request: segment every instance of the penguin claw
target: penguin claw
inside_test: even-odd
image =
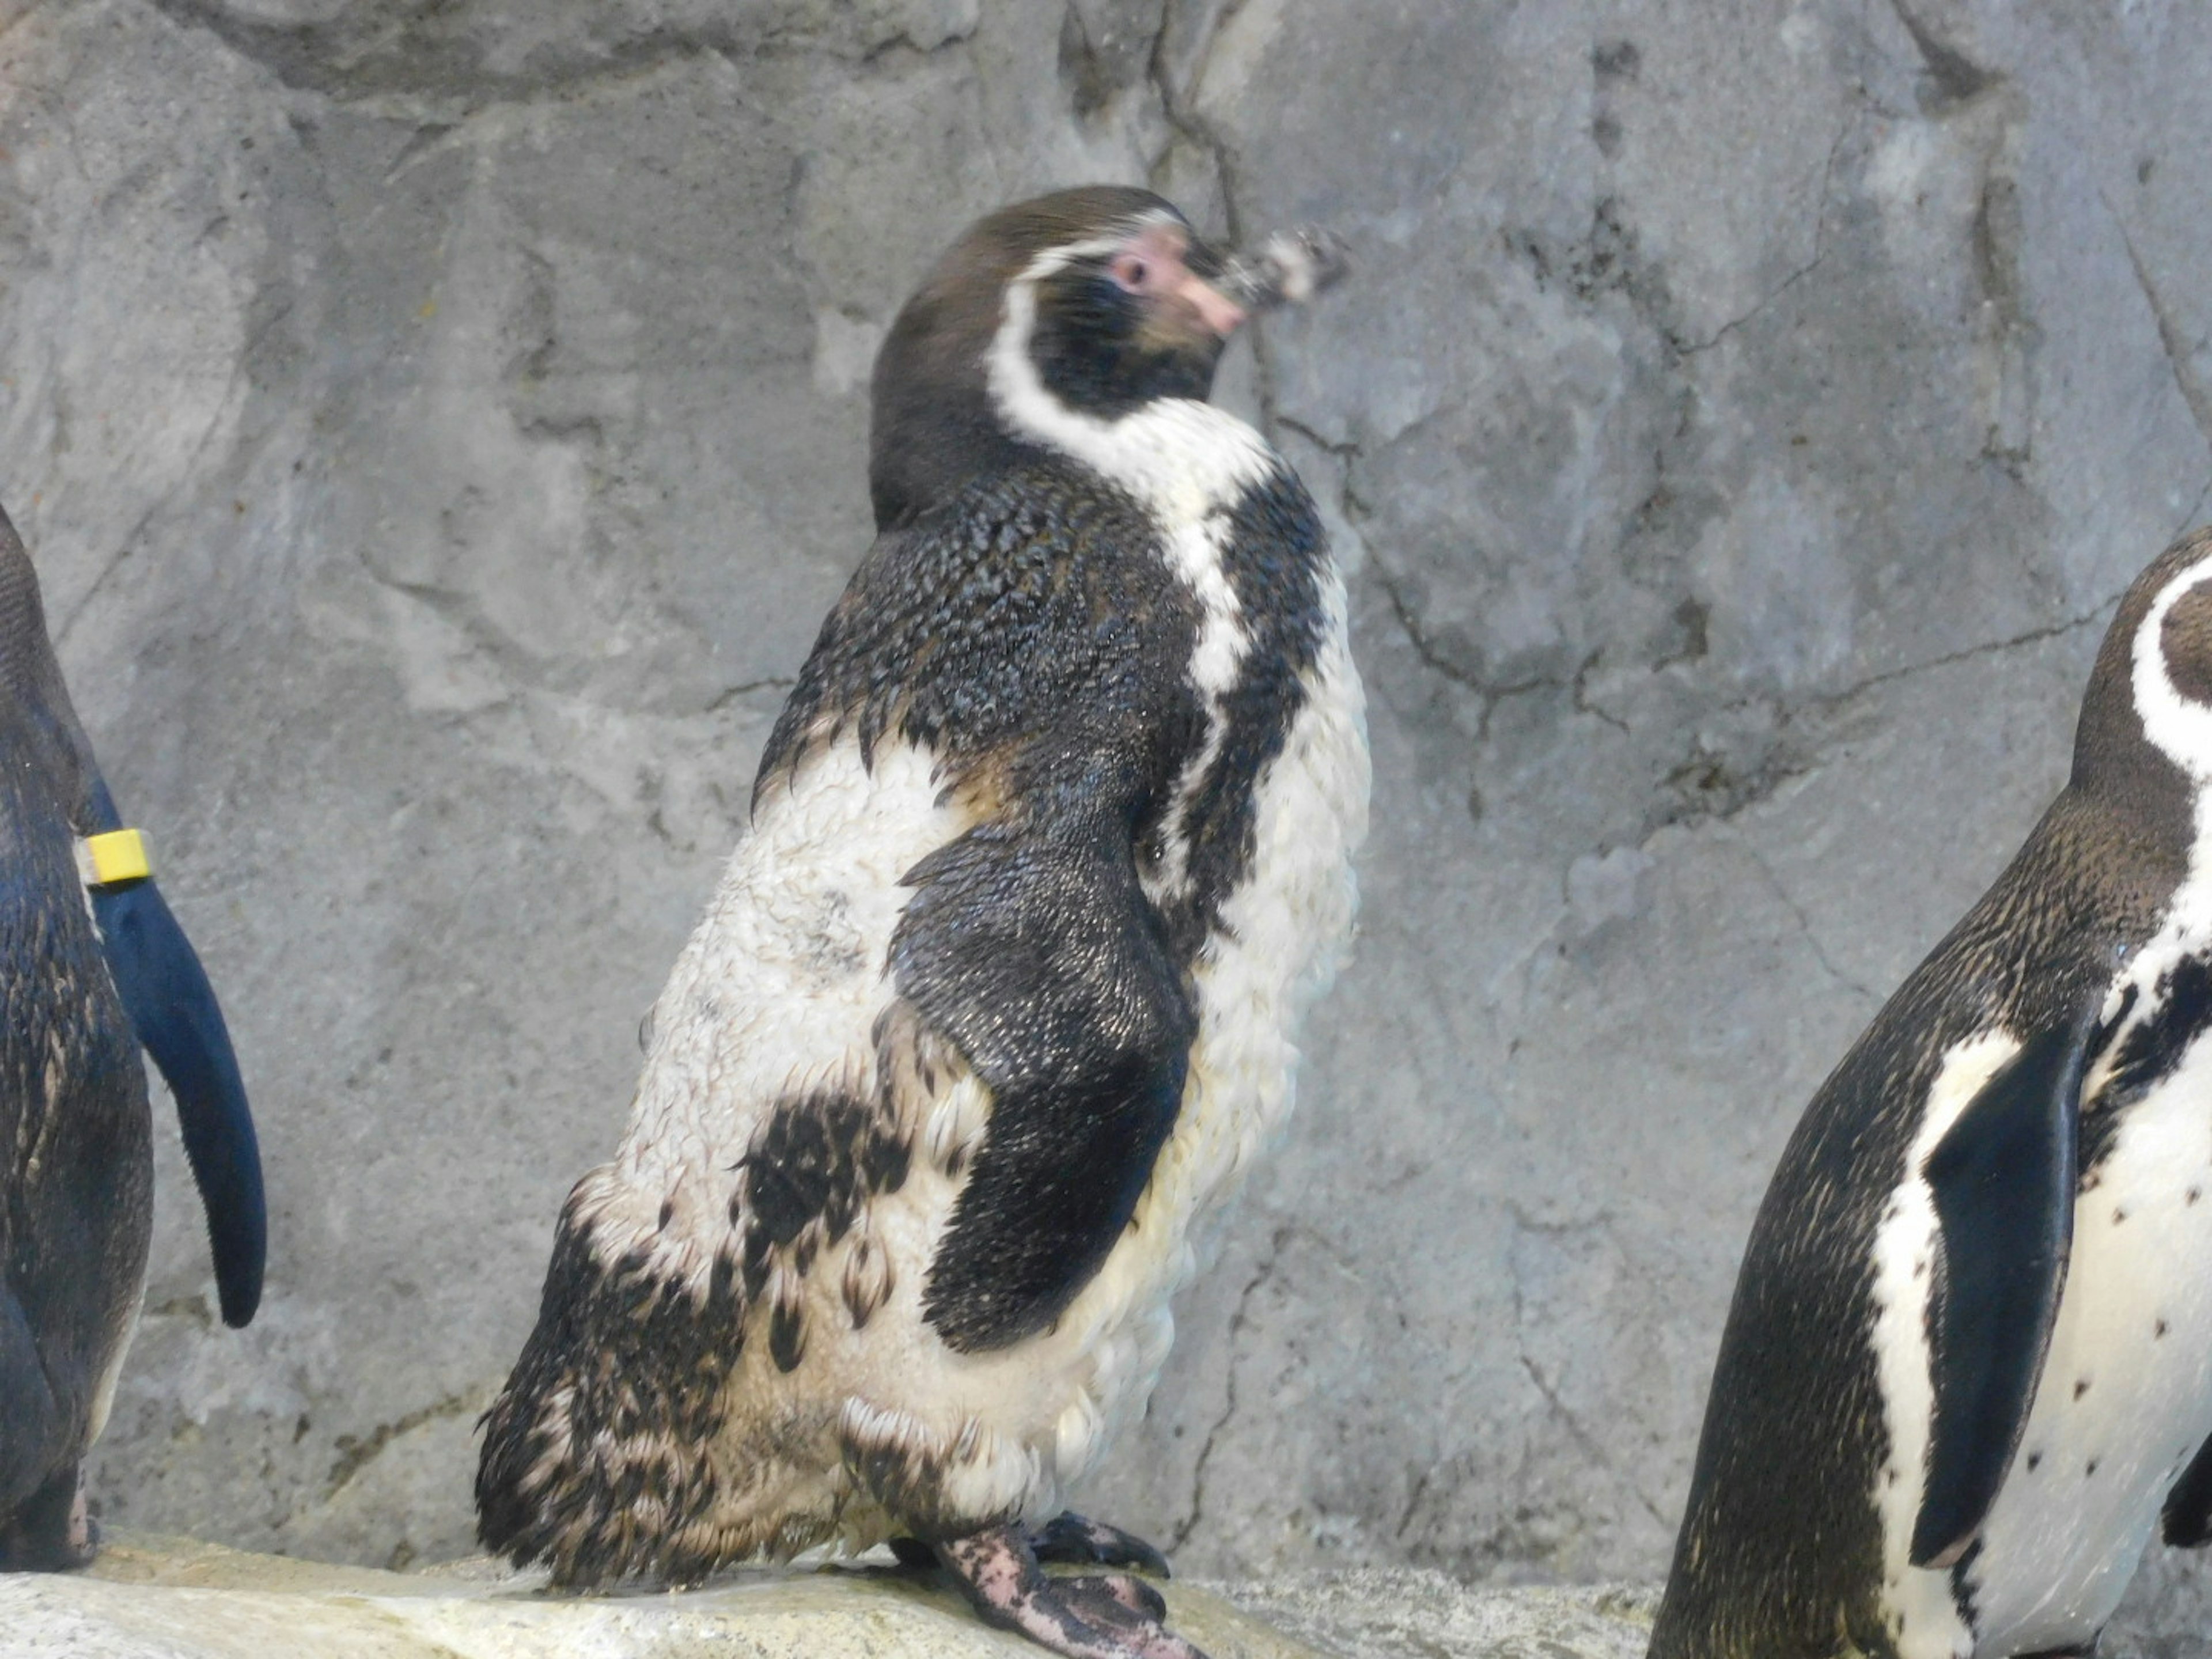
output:
[[[934,1545],[938,1558],[959,1582],[984,1623],[1024,1634],[1039,1645],[1067,1659],[1206,1659],[1200,1650],[1164,1628],[1164,1602],[1151,1587],[1125,1575],[1097,1575],[1055,1580],[1045,1574],[1028,1539],[1012,1528],[996,1527]]]
[[[1117,1528],[1066,1511],[1029,1534],[1028,1542],[1040,1562],[1129,1567],[1164,1578],[1172,1577],[1164,1554],[1146,1541]]]

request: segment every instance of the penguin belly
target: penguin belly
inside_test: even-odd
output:
[[[2078,1197],[2069,1273],[2034,1404],[2011,1467],[1961,1577],[1980,1656],[2030,1654],[2087,1643],[2113,1613],[2156,1527],[2164,1498],[2212,1430],[2212,1043],[2194,1041],[2176,1068],[2130,1108]]]

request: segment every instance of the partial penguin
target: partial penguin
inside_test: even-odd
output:
[[[1334,249],[1310,233],[1224,262],[1166,201],[1140,190],[1096,187],[1051,195],[988,216],[961,237],[899,314],[875,367],[871,484],[880,535],[823,627],[761,761],[751,830],[657,1003],[629,1131],[615,1161],[584,1176],[564,1207],[537,1326],[489,1420],[477,1492],[484,1542],[573,1584],[635,1575],[686,1583],[741,1558],[881,1543],[952,1571],[983,1616],[1069,1656],[1196,1659],[1147,1585],[1121,1574],[1048,1580],[1038,1559],[1164,1566],[1141,1541],[1054,1510],[1149,1397],[1172,1338],[1169,1297],[1194,1270],[1193,1240],[1290,1111],[1299,1023],[1334,973],[1350,927],[1370,781],[1361,690],[1347,648],[1343,586],[1309,494],[1259,433],[1205,401],[1224,341],[1252,308],[1309,295],[1334,272]]]
[[[2101,646],[2081,714],[2069,781],[1996,884],[1904,983],[1818,1092],[1785,1151],[1749,1241],[1717,1366],[1687,1509],[1650,1650],[1652,1659],[1973,1659],[2090,1654],[2154,1533],[2185,1547],[2212,1538],[2212,1047],[2202,1040],[2212,1021],[2212,535],[2198,534],[2166,550],[2130,588]]]
[[[84,1565],[97,1549],[80,1473],[83,1455],[102,1431],[141,1302],[152,1224],[151,1123],[141,1048],[152,1054],[173,1092],[208,1222],[222,1319],[234,1328],[250,1322],[261,1295],[265,1242],[264,1194],[255,1132],[228,1031],[204,969],[153,880],[139,832],[125,828],[74,712],[48,635],[34,569],[12,525],[0,514],[0,1570],[55,1570]]]

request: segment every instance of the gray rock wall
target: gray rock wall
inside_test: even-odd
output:
[[[80,707],[225,995],[259,1106],[275,1206],[270,1300],[243,1337],[211,1328],[210,1273],[172,1135],[147,1314],[95,1474],[111,1518],[378,1565],[462,1549],[472,1425],[526,1332],[560,1195],[614,1144],[638,1058],[633,1033],[740,828],[753,757],[820,616],[863,548],[866,367],[903,291],[959,223],[998,202],[1085,178],[1149,179],[1230,233],[1317,217],[1354,240],[1357,282],[1236,358],[1224,396],[1265,418],[1327,504],[1352,578],[1378,767],[1360,960],[1314,1029],[1302,1114],[1194,1295],[1152,1418],[1089,1497],[1211,1572],[1411,1562],[1474,1577],[1652,1577],[1662,1571],[1737,1254],[1769,1168],[1806,1097],[1892,986],[1996,872],[2059,781],[2084,667],[2118,591],[2203,506],[2212,472],[2212,217],[2200,210],[2212,39],[2191,0],[1438,0],[1401,6],[1164,0],[83,0],[0,9],[0,490],[33,546]],[[2139,1632],[2202,1627],[2203,1570],[2161,1559],[2131,1604]]]

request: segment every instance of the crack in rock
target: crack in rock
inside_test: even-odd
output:
[[[1980,66],[1936,35],[1902,0],[1891,0],[1891,9],[1909,34],[1940,94],[1938,107],[1969,101],[1997,83],[2002,77],[1996,72]]]
[[[1804,908],[1787,888],[1762,850],[1747,841],[1737,836],[1735,842],[1759,871],[1775,896],[1796,921],[1809,950],[1819,966],[1834,980],[1877,1006],[1884,1000],[1862,981],[1844,971],[1830,957]]]
[[[1238,1409],[1237,1339],[1247,1326],[1253,1297],[1273,1274],[1285,1244],[1296,1229],[1287,1224],[1278,1228],[1271,1239],[1267,1254],[1240,1293],[1228,1330],[1229,1362],[1226,1371],[1224,1407],[1203,1440],[1193,1466],[1192,1492],[1188,1510],[1170,1534],[1167,1547],[1170,1552],[1179,1550],[1194,1532],[1204,1518],[1209,1466],[1218,1443]]]
[[[1830,147],[1823,168],[1821,182],[1815,205],[1814,251],[1807,262],[1794,270],[1743,313],[1723,323],[1711,337],[1701,342],[1683,342],[1669,329],[1662,329],[1662,336],[1680,356],[1686,357],[1708,351],[1733,332],[1755,320],[1784,297],[1794,287],[1817,270],[1828,257],[1826,225],[1837,159],[1857,122],[1856,116],[1846,121]]]
[[[1817,734],[1808,746],[1793,751],[1787,742],[1792,730],[1809,720],[1834,715],[1871,690],[1942,668],[2052,641],[2103,622],[2119,601],[2117,593],[2086,612],[1999,641],[1988,641],[1874,674],[1837,691],[1808,696],[1777,708],[1775,748],[1747,775],[1733,772],[1726,752],[1706,748],[1701,738],[1694,738],[1688,757],[1668,773],[1661,785],[1676,791],[1680,811],[1661,810],[1650,821],[1642,842],[1668,827],[1694,828],[1710,823],[1726,823],[1826,763],[1827,750],[1840,738],[1833,732]],[[1719,705],[1711,713],[1723,715],[1744,711],[1767,699],[1749,696]],[[1705,805],[1683,793],[1684,786],[1721,799],[1717,804]]]
[[[2212,448],[2212,387],[2208,387],[2193,366],[2191,348],[2163,298],[2121,216],[2100,191],[2100,197],[2118,230],[2134,276],[2151,312],[2163,352],[2178,390],[2207,447]]]
[[[491,1389],[481,1384],[440,1400],[377,1426],[365,1437],[339,1436],[334,1443],[339,1455],[329,1471],[323,1497],[327,1502],[383,1453],[394,1440],[430,1423],[481,1409],[489,1402]]]
[[[1428,637],[1397,580],[1378,564],[1373,566],[1376,580],[1388,600],[1394,617],[1420,662],[1437,676],[1474,694],[1480,700],[1476,737],[1477,745],[1486,740],[1495,708],[1505,700],[1544,690],[1566,690],[1577,686],[1581,678],[1596,661],[1595,654],[1584,663],[1573,681],[1550,675],[1536,675],[1522,680],[1492,683],[1449,660]],[[1611,723],[1620,724],[1609,715],[1601,715]]]
[[[1571,1440],[1586,1458],[1620,1482],[1662,1529],[1671,1528],[1670,1522],[1628,1471],[1620,1466],[1568,1405],[1527,1348],[1524,1333],[1527,1322],[1525,1292],[1518,1270],[1510,1275],[1518,1362],[1543,1401],[1565,1428]],[[1517,1230],[1541,1237],[1558,1237],[1589,1231],[1600,1232],[1611,1241],[1613,1248],[1626,1256],[1608,1213],[1585,1219],[1547,1223],[1534,1220],[1516,1204],[1508,1201],[1504,1207]]]

